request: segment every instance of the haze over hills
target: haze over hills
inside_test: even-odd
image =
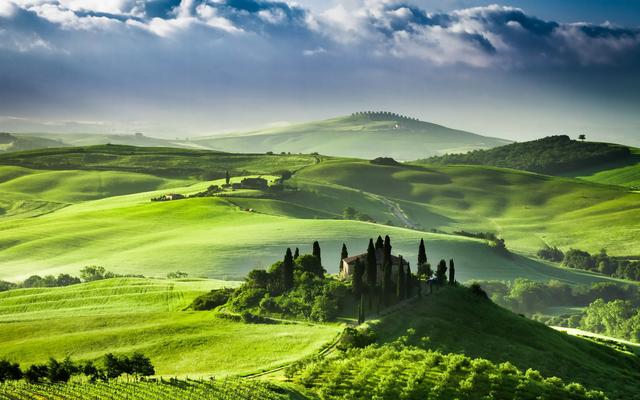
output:
[[[506,140],[478,135],[470,132],[462,131],[388,112],[363,112],[341,117],[320,121],[218,137],[194,138],[193,142],[221,151],[242,152],[249,150],[253,152],[300,152],[307,153],[316,152],[327,155],[370,159],[381,156],[386,156],[405,161],[418,159],[426,156],[490,148],[510,143]]]
[[[398,160],[406,161],[448,153],[457,153],[480,149],[486,149],[511,143],[507,140],[483,136],[469,132],[454,129],[389,112],[366,112],[325,120],[249,132],[174,140],[151,137],[140,133],[131,135],[67,133],[54,133],[12,134],[17,138],[41,138],[42,143],[29,146],[0,148],[0,152],[64,146],[87,146],[107,144],[116,144],[149,147],[166,147],[189,148],[215,150],[228,152],[255,153],[275,152],[310,153],[316,152],[324,155],[370,159],[382,156],[392,157]]]

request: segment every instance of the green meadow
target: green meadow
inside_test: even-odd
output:
[[[300,323],[265,325],[261,324],[246,324],[218,317],[211,312],[183,311],[194,298],[212,289],[237,286],[238,282],[230,282],[200,279],[178,280],[127,278],[116,278],[60,288],[45,288],[23,289],[0,293],[0,357],[26,364],[41,362],[51,357],[62,358],[68,356],[76,360],[91,360],[101,358],[106,352],[121,353],[142,352],[151,358],[158,375],[189,377],[204,376],[219,376],[248,373],[280,365],[313,353],[334,339],[340,330],[339,326]]]

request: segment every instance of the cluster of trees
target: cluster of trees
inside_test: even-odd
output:
[[[477,150],[464,154],[450,154],[428,158],[423,162],[438,164],[459,164],[486,165],[524,170],[541,173],[551,174],[589,167],[601,163],[623,160],[631,156],[630,148],[619,146],[612,146],[602,143],[582,142],[570,139],[567,135],[557,135],[522,143],[515,143],[487,150]]]
[[[367,117],[372,120],[376,121],[397,120],[402,120],[418,122],[419,119],[411,117],[398,114],[393,112],[381,111],[365,111],[359,112],[352,113],[352,116],[363,116]]]
[[[570,285],[566,283],[554,280],[546,282],[541,282],[520,278],[512,282],[506,281],[478,281],[494,302],[515,312],[531,316],[537,313],[545,313],[549,307],[584,307],[599,299],[606,301],[621,300],[628,301],[633,305],[640,306],[640,291],[636,285],[628,285],[611,282],[599,282],[588,285]]]
[[[370,238],[365,260],[358,259],[355,261],[351,284],[354,295],[361,300],[358,312],[358,319],[360,323],[364,321],[365,313],[364,297],[368,298],[369,309],[371,309],[375,298],[377,301],[377,307],[379,311],[381,305],[389,305],[396,301],[401,301],[411,297],[418,284],[416,277],[411,272],[410,265],[399,255],[397,270],[393,271],[392,247],[390,238],[387,234],[383,240],[379,235],[374,245],[374,240]],[[383,257],[381,269],[382,276],[378,279],[378,252],[382,253]],[[343,256],[346,252],[346,246],[343,245]],[[391,276],[395,272],[396,276]]]
[[[344,208],[343,213],[343,218],[346,220],[356,220],[368,222],[377,222],[371,216],[365,213],[363,213],[353,207],[348,207]]]
[[[80,270],[80,277],[73,276],[65,273],[61,273],[57,277],[53,275],[47,275],[43,277],[37,275],[33,275],[29,277],[22,282],[16,283],[5,281],[0,281],[0,292],[8,290],[23,288],[48,287],[61,287],[99,280],[120,277],[138,277],[143,278],[143,275],[119,275],[106,270],[101,266],[87,266]]]
[[[266,315],[283,315],[318,321],[330,321],[335,319],[340,308],[341,302],[348,292],[348,285],[332,277],[325,276],[326,272],[322,265],[320,244],[316,240],[313,244],[312,254],[301,255],[297,247],[294,254],[289,247],[285,253],[284,259],[274,264],[267,270],[257,269],[250,272],[247,276],[244,284],[230,295],[227,304],[235,311],[249,311]]]
[[[417,262],[418,266],[417,271],[417,278],[420,280],[427,280],[442,285],[448,282],[452,285],[456,285],[455,272],[455,266],[453,258],[449,260],[449,267],[447,267],[447,262],[443,259],[440,260],[434,272],[431,265],[428,261],[425,244],[423,239],[421,239],[418,251],[418,258]]]
[[[630,301],[621,300],[617,300],[606,302],[602,299],[598,299],[589,305],[585,310],[580,322],[580,327],[585,330],[610,336],[621,338],[640,343],[640,311],[637,305]]]
[[[19,364],[4,360],[0,360],[0,383],[10,380],[19,380],[24,378],[28,383],[39,383],[45,381],[52,383],[61,383],[68,382],[72,376],[82,374],[89,377],[90,381],[115,379],[125,374],[137,377],[150,376],[155,374],[155,370],[149,358],[137,352],[129,356],[117,356],[110,353],[105,355],[97,365],[90,361],[83,363],[75,363],[68,357],[61,361],[51,358],[44,364],[34,364],[23,370]]]
[[[621,257],[613,257],[608,255],[605,248],[596,254],[591,254],[585,251],[575,249],[571,249],[565,253],[556,247],[547,247],[538,250],[538,256],[544,259],[557,262],[562,262],[564,266],[571,268],[593,271],[618,278],[631,280],[640,281],[640,260],[633,260]]]
[[[462,236],[482,239],[489,241],[492,247],[499,251],[499,252],[508,253],[504,239],[499,237],[493,232],[468,232],[463,230],[461,231],[457,231],[453,233],[460,236]]]

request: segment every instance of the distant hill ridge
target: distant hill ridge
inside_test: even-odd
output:
[[[406,161],[448,153],[491,148],[512,142],[506,140],[484,136],[427,122],[411,117],[387,111],[360,111],[346,116],[300,124],[221,136],[212,136],[192,139],[190,143],[222,151],[233,152],[274,152],[311,153],[316,152],[324,155],[370,159],[381,157],[391,157],[397,160]]]
[[[588,142],[573,140],[564,134],[521,143],[514,143],[491,149],[475,150],[465,154],[449,154],[427,158],[419,161],[428,164],[441,164],[482,165],[516,169],[545,174],[561,174],[601,164],[627,161],[632,162],[633,154],[630,148],[624,146],[597,142]]]

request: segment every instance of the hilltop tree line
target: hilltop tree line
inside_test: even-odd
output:
[[[419,119],[399,114],[393,112],[383,111],[364,111],[352,113],[352,116],[356,117],[363,116],[368,118],[371,120],[376,121],[399,120],[405,120],[410,121],[419,122]]]
[[[549,261],[560,262],[565,266],[570,268],[586,270],[600,273],[617,278],[636,281],[640,281],[640,260],[633,260],[621,257],[614,257],[607,254],[606,249],[602,249],[599,253],[593,254],[577,249],[571,249],[565,253],[556,247],[545,246],[537,252],[539,257]]]
[[[92,382],[99,380],[104,381],[117,378],[123,375],[129,375],[137,378],[154,375],[156,371],[149,358],[139,352],[135,352],[131,356],[106,354],[97,365],[90,361],[80,363],[74,362],[68,357],[61,361],[51,357],[46,364],[34,364],[25,369],[21,368],[19,364],[4,360],[0,360],[0,383],[11,380],[15,381],[23,379],[30,383],[39,383],[43,382],[54,383],[61,383],[68,382],[73,375],[85,375]]]
[[[483,165],[517,169],[546,174],[552,174],[591,167],[597,164],[623,160],[631,156],[631,152],[628,147],[610,145],[603,143],[585,142],[573,140],[565,135],[557,135],[522,143],[515,143],[486,150],[475,150],[465,154],[449,154],[441,156],[435,156],[421,161],[432,164],[454,164]]]

